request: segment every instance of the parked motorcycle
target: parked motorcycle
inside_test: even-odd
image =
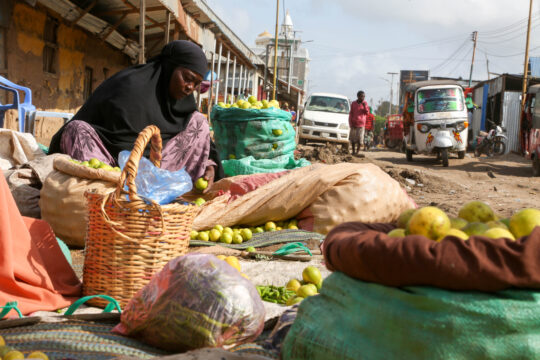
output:
[[[505,135],[506,129],[498,125],[491,123],[495,126],[487,133],[482,131],[479,132],[478,140],[478,144],[475,149],[474,153],[475,157],[479,157],[483,153],[488,156],[499,155],[503,155],[506,151],[507,136]]]

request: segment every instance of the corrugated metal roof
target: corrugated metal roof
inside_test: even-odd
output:
[[[84,10],[67,0],[38,0],[39,3],[48,8],[56,12],[66,20],[72,22],[77,21],[77,25],[95,35],[104,34],[110,25],[105,21],[89,13],[85,13]],[[112,30],[109,35],[105,38],[105,41],[120,50],[134,60],[137,56],[139,51],[139,47],[138,43],[124,37],[117,30]]]
[[[57,13],[69,22],[76,23],[76,25],[95,35],[126,54],[133,60],[137,59],[139,51],[139,30],[140,16],[139,1],[119,0],[98,0],[91,2],[84,0],[36,0],[42,5]],[[159,52],[164,44],[167,14],[167,9],[171,14],[171,22],[170,31],[174,28],[173,21],[181,15],[178,0],[145,0],[145,50],[147,58]]]

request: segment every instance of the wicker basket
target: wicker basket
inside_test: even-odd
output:
[[[87,191],[88,222],[83,273],[83,295],[105,294],[114,297],[124,307],[134,294],[148,283],[151,277],[163,267],[170,259],[186,254],[189,244],[189,235],[193,220],[198,211],[198,206],[173,203],[161,206],[155,202],[148,204],[138,196],[135,181],[139,162],[147,144],[151,140],[150,159],[156,166],[160,167],[162,143],[159,129],[154,126],[148,126],[139,135],[129,158],[124,168],[115,191],[104,194]],[[102,308],[107,305],[106,301],[97,298],[88,303]],[[129,201],[123,188],[125,183],[128,187]]]

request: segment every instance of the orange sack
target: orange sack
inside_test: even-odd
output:
[[[68,306],[80,296],[81,290],[81,284],[72,268],[61,251],[51,227],[44,221],[21,216],[4,177],[0,175],[0,306],[4,306],[9,301],[16,301],[21,312],[25,315],[37,311],[47,311],[54,310]],[[8,316],[15,315],[12,311]]]

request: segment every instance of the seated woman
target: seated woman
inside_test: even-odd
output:
[[[163,143],[161,168],[174,171],[184,167],[194,181],[202,176],[209,181],[209,189],[214,181],[224,176],[215,146],[211,140],[208,121],[198,110],[193,92],[200,84],[207,70],[207,61],[204,53],[198,45],[188,41],[178,40],[170,43],[163,48],[160,55],[149,60],[147,64],[136,65],[119,72],[103,82],[83,105],[73,118],[54,135],[50,145],[50,153],[60,152],[82,161],[96,158],[112,166],[116,165],[119,152],[123,150],[131,151],[138,135],[146,126],[155,125],[160,129]]]

